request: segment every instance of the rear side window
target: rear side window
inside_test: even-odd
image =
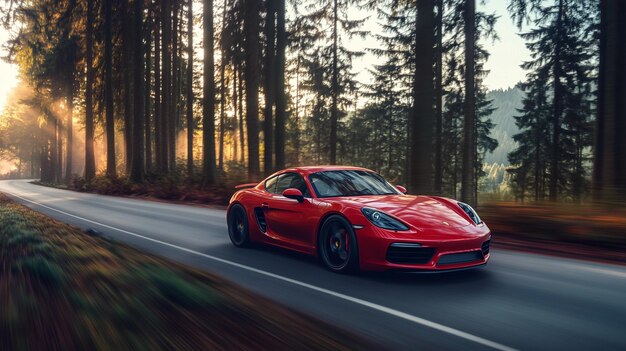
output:
[[[265,181],[265,188],[268,192],[275,193],[276,193],[276,189],[277,181],[279,176],[275,176]]]
[[[285,190],[290,188],[294,188],[299,189],[302,193],[304,197],[310,197],[310,193],[303,177],[299,174],[289,172],[291,173],[285,173],[279,176],[278,183],[275,189],[275,193],[280,194]]]

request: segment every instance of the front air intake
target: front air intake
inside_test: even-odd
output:
[[[490,244],[490,240],[486,240],[488,241],[483,242],[481,246],[481,249],[483,256],[487,256],[485,255],[489,254]]]
[[[404,264],[425,264],[430,262],[435,252],[435,248],[423,247],[418,244],[395,243],[390,245],[387,252],[386,259],[389,263]]]
[[[437,264],[438,265],[447,265],[465,263],[471,262],[478,261],[483,259],[483,255],[481,251],[470,251],[472,252],[457,253],[453,254],[449,254],[441,256]]]

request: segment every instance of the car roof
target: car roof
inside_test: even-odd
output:
[[[352,166],[332,165],[320,165],[318,166],[308,166],[294,167],[283,170],[281,173],[287,171],[299,171],[303,173],[310,174],[325,171],[351,170],[370,171],[371,173],[371,170],[365,168]]]

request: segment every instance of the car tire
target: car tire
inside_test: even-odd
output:
[[[333,272],[340,273],[356,273],[359,269],[359,264],[358,245],[354,230],[348,220],[339,215],[332,215],[325,219],[320,229],[318,237],[318,250],[320,258],[325,267]]]
[[[246,247],[250,245],[249,229],[249,225],[247,213],[242,205],[238,204],[234,204],[228,212],[228,217],[227,221],[228,225],[228,231],[231,242],[237,247]]]

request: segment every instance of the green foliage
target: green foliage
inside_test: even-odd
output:
[[[309,12],[301,16],[302,18],[296,22],[296,28],[300,30],[294,34],[297,64],[296,73],[303,75],[301,86],[310,96],[308,103],[302,109],[298,109],[294,112],[308,117],[303,126],[307,133],[302,134],[303,162],[322,164],[329,162],[331,143],[338,142],[343,138],[338,137],[336,141],[330,140],[333,114],[333,102],[336,98],[336,113],[338,134],[346,128],[345,120],[349,109],[354,107],[358,84],[351,66],[354,59],[363,56],[363,52],[350,50],[347,45],[347,41],[356,36],[364,37],[366,33],[361,28],[365,19],[353,19],[350,10],[360,5],[363,0],[323,0],[307,6]],[[345,163],[350,161],[342,157],[345,153],[341,144],[338,146],[337,163]]]
[[[12,231],[14,234],[6,241],[6,245],[7,249],[12,249],[16,247],[21,247],[28,246],[41,243],[42,241],[41,237],[36,234],[32,231],[28,231],[23,229],[23,225],[19,227],[11,227],[7,228],[7,231]]]
[[[36,255],[38,256],[26,256],[17,261],[17,269],[27,274],[29,274],[46,286],[52,289],[57,288],[67,279],[63,271],[59,265],[42,256]]]
[[[448,8],[444,13],[444,42],[443,47],[444,75],[443,79],[444,99],[442,149],[446,159],[443,166],[442,173],[443,178],[442,189],[444,195],[456,198],[459,194],[461,182],[461,174],[462,168],[465,88],[463,73],[467,64],[464,60],[464,19],[463,15],[464,7],[464,1],[454,1],[447,3]],[[476,162],[475,172],[477,181],[475,185],[477,191],[482,177],[486,175],[483,169],[483,165],[486,155],[494,151],[498,145],[498,141],[492,137],[491,131],[495,126],[492,121],[491,116],[495,110],[484,86],[484,80],[489,71],[484,70],[484,65],[488,58],[489,54],[481,45],[477,44],[474,64],[476,75],[476,101],[475,108],[476,124],[475,128],[476,146],[475,156]],[[494,31],[494,26],[497,19],[495,15],[476,12],[476,37],[486,40],[496,40],[497,36]]]
[[[523,105],[515,119],[520,132],[513,137],[519,147],[509,154],[513,187],[517,198],[523,200],[529,198],[539,201],[549,195],[553,199],[560,198],[580,202],[587,188],[593,135],[592,125],[595,112],[595,91],[597,71],[597,40],[598,10],[597,1],[584,2],[569,0],[556,0],[545,3],[535,3],[522,0],[513,0],[508,7],[521,28],[525,21],[531,21],[534,27],[522,34],[532,55],[532,59],[521,66],[527,71],[527,81],[520,86],[525,94]]]
[[[151,293],[158,299],[173,303],[185,308],[191,309],[207,307],[216,304],[219,300],[216,294],[206,287],[177,273],[163,266],[152,265],[148,265],[139,268],[128,277],[136,280],[139,277],[145,280],[149,285],[154,287]]]
[[[347,127],[342,134],[344,158],[354,164],[364,165],[380,173],[391,181],[397,183],[403,183],[406,167],[406,157],[408,114],[409,106],[403,102],[407,101],[402,90],[397,88],[396,83],[402,76],[402,63],[397,56],[389,59],[387,63],[375,66],[373,73],[375,83],[369,86],[366,95],[369,99],[369,103],[350,117]]]

